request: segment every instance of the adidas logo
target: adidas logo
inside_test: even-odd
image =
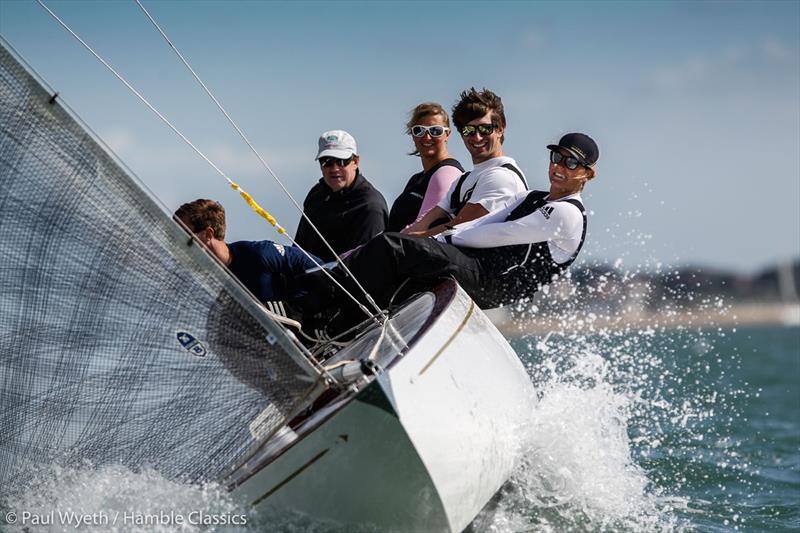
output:
[[[549,219],[554,209],[554,207],[546,205],[539,209],[545,219]]]

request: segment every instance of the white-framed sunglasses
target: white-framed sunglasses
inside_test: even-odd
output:
[[[425,136],[427,132],[431,137],[436,138],[443,136],[450,129],[447,127],[438,125],[428,126],[419,125],[415,125],[411,127],[411,134],[416,137],[420,138]]]

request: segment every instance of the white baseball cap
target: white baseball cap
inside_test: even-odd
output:
[[[318,153],[315,159],[317,160],[323,157],[331,157],[345,159],[357,154],[356,142],[352,135],[343,130],[332,130],[324,133],[320,136],[318,143]]]

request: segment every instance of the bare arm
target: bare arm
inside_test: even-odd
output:
[[[447,229],[447,226],[453,226],[479,218],[486,215],[490,212],[480,204],[467,203],[459,212],[457,216],[445,224],[441,224],[426,231],[414,234],[425,237],[438,235]]]
[[[421,235],[428,230],[430,224],[440,218],[449,218],[449,213],[444,209],[438,206],[435,206],[418,221],[403,229],[402,233],[414,235]]]

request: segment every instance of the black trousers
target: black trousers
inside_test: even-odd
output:
[[[385,233],[376,237],[345,260],[347,266],[362,285],[375,299],[378,304],[385,307],[399,286],[405,282],[428,286],[447,278],[455,278],[467,292],[480,285],[484,270],[476,259],[466,254],[456,246],[431,239],[410,236],[398,233]]]
[[[343,261],[361,285],[374,299],[381,308],[386,308],[401,286],[405,289],[428,287],[443,279],[453,278],[469,293],[479,291],[485,274],[479,261],[455,246],[428,238],[415,237],[397,233],[385,233],[377,236]],[[298,282],[306,291],[306,295],[298,302],[305,315],[313,314],[333,305],[346,306],[353,302],[339,291],[324,274],[318,272],[300,277]],[[366,299],[353,280],[338,266],[332,273],[341,284],[362,303],[366,303]]]

